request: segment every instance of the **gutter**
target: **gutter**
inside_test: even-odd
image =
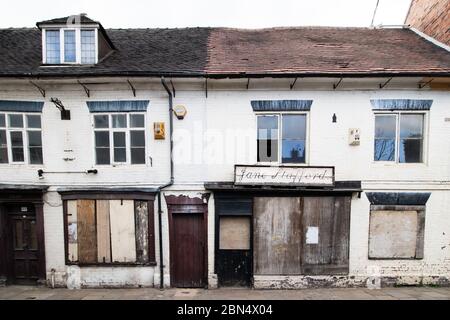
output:
[[[158,196],[158,219],[159,241],[159,247],[160,257],[159,261],[160,269],[160,289],[164,289],[164,276],[163,251],[162,228],[162,213],[161,194],[161,190],[170,186],[174,184],[174,176],[173,153],[173,94],[167,85],[165,81],[164,77],[162,77],[161,82],[167,93],[169,98],[169,122],[170,126],[169,128],[170,150],[170,181],[162,186],[158,187],[157,192]]]

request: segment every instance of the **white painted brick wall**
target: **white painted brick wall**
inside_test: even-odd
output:
[[[271,89],[267,83],[267,90],[209,89],[207,100],[201,86],[178,88],[174,103],[186,106],[188,112],[184,121],[174,119],[174,127],[178,134],[175,140],[175,149],[184,145],[183,135],[187,133],[195,134],[201,127],[212,130],[218,136],[227,132],[255,132],[255,116],[250,105],[250,100],[293,99],[310,99],[314,101],[310,112],[308,165],[336,166],[336,180],[362,180],[363,188],[371,191],[390,190],[431,191],[432,195],[427,205],[425,235],[425,255],[423,260],[411,261],[377,261],[368,259],[368,238],[369,204],[364,194],[352,201],[350,248],[350,276],[368,277],[368,268],[375,267],[385,276],[421,277],[446,276],[450,273],[450,123],[443,120],[450,117],[450,95],[446,92],[409,90],[349,90],[343,91]],[[0,165],[2,183],[46,184],[52,186],[46,196],[44,210],[47,271],[55,268],[57,282],[64,284],[67,277],[64,262],[63,221],[60,196],[54,191],[59,187],[100,185],[115,186],[157,186],[169,181],[169,140],[158,141],[153,139],[153,122],[164,121],[168,132],[168,98],[161,86],[153,83],[137,83],[137,98],[133,97],[124,79],[124,84],[94,86],[91,92],[92,96],[88,99],[81,87],[70,85],[47,86],[47,96],[43,112],[44,166]],[[114,100],[119,99],[150,99],[147,115],[147,141],[148,153],[153,159],[153,167],[149,162],[144,166],[96,166],[94,162],[93,129],[85,100]],[[425,164],[381,164],[372,162],[374,123],[370,100],[383,98],[434,99],[428,120],[429,128]],[[234,163],[256,163],[256,141],[245,147],[250,157],[242,159],[241,153],[231,160],[212,164],[202,163],[203,153],[210,154],[211,150],[204,150],[196,137],[191,152],[193,163],[188,163],[186,154],[175,153],[175,185],[167,190],[177,195],[201,192],[205,181],[232,181]],[[44,100],[30,85],[6,84],[0,87],[0,99],[13,100]],[[208,236],[208,278],[212,288],[217,284],[214,272],[214,196],[209,203]],[[166,285],[170,284],[168,228],[166,205],[163,198],[163,211],[164,280]],[[72,174],[47,174],[42,181],[36,176],[39,168],[50,171],[75,171],[93,168],[99,169],[98,175]],[[59,111],[49,101],[49,97],[58,97],[71,112],[72,121],[60,121]],[[347,145],[348,128],[361,128],[361,146]],[[140,275],[152,276],[152,282],[159,285],[159,266],[138,271],[134,279],[141,279]],[[93,279],[86,278],[84,283],[96,283],[98,278],[105,279],[111,270],[107,268],[99,271],[82,272],[84,278],[93,273]],[[74,149],[76,160],[69,163],[62,160],[66,146]],[[159,264],[157,205],[155,200],[156,259]],[[233,143],[225,148],[225,154],[238,147]],[[337,123],[331,123],[333,113],[337,114]],[[121,271],[117,271],[113,276],[124,275]]]

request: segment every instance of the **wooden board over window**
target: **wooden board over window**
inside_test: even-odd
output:
[[[254,197],[254,274],[261,275],[287,275],[302,274],[311,275],[334,274],[348,274],[349,246],[350,208],[351,198],[343,196],[336,197],[332,196],[323,196],[321,197]]]
[[[423,249],[423,240],[420,238],[423,233],[423,226],[420,211],[412,210],[372,210],[370,214],[369,247],[369,257],[376,259],[407,259],[422,258],[421,252]]]
[[[84,265],[112,264],[124,265],[122,264],[155,265],[154,230],[154,220],[153,201],[145,200],[135,200],[127,195],[126,199],[112,199],[114,195],[103,195],[97,199],[78,199],[73,195],[68,199],[64,199],[64,211],[66,216],[65,225],[66,255],[66,263]]]
[[[110,212],[111,234],[111,245],[113,262],[135,262],[136,260],[135,226],[134,209],[134,202],[130,200],[110,200]]]
[[[250,229],[251,219],[250,217],[228,216],[222,216],[219,221],[220,225],[220,229],[219,234],[220,234],[219,247],[220,250],[250,250]]]

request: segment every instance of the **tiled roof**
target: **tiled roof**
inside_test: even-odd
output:
[[[41,32],[37,28],[25,29],[0,29],[0,76],[182,76],[207,76],[211,77],[240,76],[321,76],[338,75],[347,76],[368,75],[372,76],[401,75],[450,75],[450,52],[433,44],[407,29],[332,28],[318,27],[301,27],[297,28],[276,28],[253,30],[222,28],[143,29],[107,29],[106,32],[117,50],[94,66],[49,67],[41,65]]]

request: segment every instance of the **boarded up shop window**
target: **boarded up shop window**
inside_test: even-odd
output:
[[[219,250],[250,250],[250,217],[243,217],[225,216],[221,216],[220,219],[220,231]]]
[[[149,240],[153,232],[153,215],[149,213],[148,201],[126,200],[67,200],[67,220],[68,262],[72,263],[87,264],[132,263],[144,264],[149,263],[154,263],[154,251]]]
[[[369,258],[376,259],[423,259],[423,242],[424,224],[425,216],[423,207],[403,206],[372,206],[370,217],[369,242]]]

